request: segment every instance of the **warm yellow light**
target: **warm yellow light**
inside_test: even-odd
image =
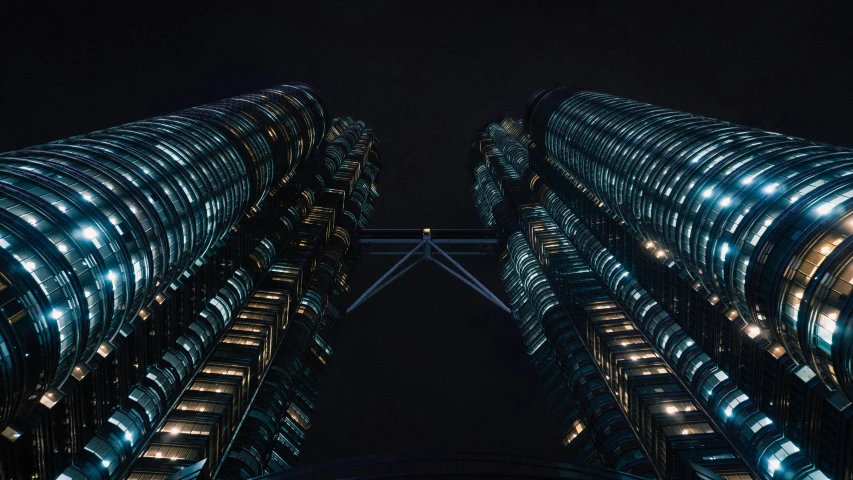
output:
[[[750,325],[745,328],[747,335],[751,337],[749,338],[754,338],[760,334],[761,332],[761,328],[756,325]]]

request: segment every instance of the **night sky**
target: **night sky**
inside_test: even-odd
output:
[[[480,226],[468,190],[467,154],[473,131],[498,115],[521,116],[527,96],[548,83],[570,84],[760,128],[853,147],[853,34],[847,14],[809,2],[780,2],[762,7],[734,2],[728,6],[686,7],[674,2],[660,8],[624,2],[599,5],[526,6],[528,2],[498,3],[425,2],[368,6],[350,2],[241,7],[245,2],[174,7],[166,3],[137,10],[76,2],[26,11],[11,11],[7,1],[0,10],[0,152],[15,149],[165,113],[289,81],[305,81],[326,94],[333,115],[349,115],[366,121],[379,134],[384,166],[373,226],[393,228],[467,228]],[[557,434],[512,318],[433,265],[423,264],[349,316],[335,340],[335,350],[302,455],[303,463],[370,453],[426,451],[477,451],[560,457]],[[365,257],[351,288],[360,294],[393,263],[383,257]],[[479,257],[462,262],[503,298],[495,258]]]

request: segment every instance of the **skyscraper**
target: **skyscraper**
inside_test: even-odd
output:
[[[335,301],[345,289],[353,258],[347,255],[351,232],[368,224],[377,195],[378,143],[366,124],[347,118],[330,119],[322,99],[309,87],[293,83],[159,117],[0,156],[0,296],[0,359],[1,478],[165,478],[182,467],[206,458],[208,469],[226,478],[245,478],[292,466],[310,419],[318,380],[331,350],[328,343],[342,315]]]
[[[366,231],[378,196],[379,146],[372,129],[348,117],[332,118],[321,96],[307,85],[290,84],[0,156],[0,478],[165,480],[175,473],[223,478],[285,478],[493,474],[569,478],[829,479],[853,477],[853,239],[852,151],[573,88],[552,86],[535,93],[521,119],[499,118],[477,131],[470,151],[474,202],[486,231],[454,230],[433,241],[433,229]],[[430,258],[432,248],[453,261],[436,242],[461,242],[463,253],[496,254],[510,309],[468,273],[452,273],[505,310],[511,310],[558,428],[565,455],[560,461],[471,453],[378,455],[293,471],[313,413],[335,332],[351,306],[341,304],[360,251],[369,242],[394,244],[393,254]],[[391,276],[393,268],[361,297],[370,297],[413,265]]]
[[[569,87],[540,89],[529,101],[523,120],[499,119],[478,132],[472,147],[474,197],[483,225],[497,228],[505,245],[501,260],[503,282],[571,458],[637,473],[679,479],[700,467],[724,476],[751,475],[766,478],[850,478],[853,474],[853,408],[850,401],[853,369],[853,321],[849,311],[853,264],[853,200],[851,151]]]

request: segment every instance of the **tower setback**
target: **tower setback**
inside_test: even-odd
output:
[[[610,467],[667,478],[692,478],[697,467],[725,476],[742,474],[767,478],[849,478],[853,473],[853,408],[850,403],[853,356],[851,305],[853,190],[848,175],[853,172],[852,151],[570,87],[548,87],[537,92],[528,103],[523,121],[507,118],[494,121],[477,134],[472,146],[473,196],[483,224],[497,228],[505,242],[502,263],[504,284],[571,457],[583,462],[600,461]]]
[[[331,117],[322,96],[304,84],[287,84],[183,111],[0,155],[0,478],[173,480],[177,478],[267,478],[538,475],[543,478],[782,479],[853,479],[853,182],[853,151],[570,87],[546,87],[531,96],[522,119],[498,118],[476,132],[469,152],[474,204],[484,229],[368,229],[378,195],[379,145],[372,128],[349,117]],[[512,313],[560,434],[564,457],[553,460],[468,452],[379,454],[296,468],[337,332],[346,314],[423,260],[433,260],[502,310]],[[370,253],[403,257],[352,305],[342,303],[358,259]],[[500,299],[451,257],[456,254],[488,255],[498,262],[507,300]]]
[[[365,123],[347,118],[331,119],[318,92],[302,84],[291,84],[0,156],[0,280],[2,284],[0,388],[1,475],[5,478],[120,478],[159,479],[206,458],[206,469],[225,478],[248,478],[293,465],[311,417],[321,372],[332,351],[328,343],[344,313],[335,302],[345,289],[354,258],[347,254],[352,232],[368,224],[377,195],[378,141]]]

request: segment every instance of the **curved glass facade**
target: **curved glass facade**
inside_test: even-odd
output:
[[[122,433],[109,425],[101,429],[78,461],[63,472],[64,478],[119,477],[135,480],[162,478],[202,459],[217,478],[249,478],[265,472],[288,470],[296,463],[314,408],[314,401],[326,362],[333,350],[327,345],[341,318],[337,300],[345,287],[352,260],[347,254],[351,240],[349,232],[368,223],[376,193],[378,146],[372,131],[362,123],[346,118],[335,119],[319,150],[292,175],[287,176],[271,190],[267,208],[275,207],[266,226],[278,232],[262,239],[199,316],[163,355],[158,369],[151,368],[142,387],[149,389],[145,404],[151,413],[141,413],[142,402],[131,395],[122,406],[138,412],[143,420],[143,428],[121,443]],[[170,386],[168,372],[175,381]]]
[[[553,346],[567,378],[568,387],[590,433],[597,450],[608,466],[623,471],[640,474],[646,474],[652,471],[635,436],[605,381],[558,301],[533,253],[520,232],[514,232],[508,240],[507,247],[510,261],[514,263],[516,279],[524,285],[527,299],[532,302],[530,308],[544,329],[545,335]]]
[[[658,252],[658,256],[684,268],[689,276],[759,329],[755,334],[777,339],[787,350],[812,367],[827,382],[853,396],[853,302],[849,301],[853,278],[853,185],[849,176],[853,171],[853,151],[665,109],[605,94],[560,87],[540,91],[528,105],[526,127],[535,143],[600,202],[602,208]]]
[[[772,341],[774,335],[763,335],[757,319],[741,316],[714,291],[706,289],[684,269],[676,268],[681,260],[659,240],[642,235],[643,217],[626,221],[593,190],[612,183],[610,177],[590,187],[580,181],[582,174],[553,157],[549,143],[537,143],[516,120],[504,119],[487,125],[476,137],[472,149],[473,195],[483,225],[497,227],[507,248],[501,263],[504,284],[532,359],[546,387],[546,397],[582,398],[586,401],[573,416],[560,410],[559,403],[550,402],[572,459],[630,471],[608,454],[622,449],[597,444],[602,422],[596,411],[609,403],[617,406],[630,426],[629,437],[660,478],[682,478],[693,464],[722,476],[747,475],[768,478],[828,479],[831,473],[843,479],[852,469],[845,455],[853,418],[853,404],[818,382],[810,368],[794,363],[783,346]],[[553,89],[536,94],[528,111],[527,129],[535,134],[549,125],[538,113],[551,102]],[[567,389],[555,389],[540,352],[551,348]],[[578,451],[571,446],[576,440],[597,445],[593,451]],[[645,176],[626,181],[634,190],[643,190]],[[631,176],[627,161],[613,177]],[[583,93],[573,89],[555,89],[570,98]],[[596,374],[579,383],[576,375],[585,370]],[[607,387],[593,395],[597,383]]]
[[[301,273],[297,291],[305,293],[295,298],[285,335],[275,354],[251,404],[246,407],[243,421],[235,433],[217,471],[220,478],[253,478],[267,472],[293,469],[309,422],[320,374],[332,352],[327,343],[341,319],[343,309],[336,307],[334,301],[342,294],[351,260],[347,256],[354,229],[366,226],[372,211],[369,207],[377,197],[368,193],[372,189],[379,171],[376,163],[378,152],[373,133],[360,122],[350,124],[358,129],[358,134],[353,136],[350,128],[343,129],[338,139],[327,144],[322,165],[326,187],[317,189],[317,203],[312,205],[299,233],[290,246],[292,251],[284,253],[289,271]]]
[[[608,288],[609,292],[629,311],[637,326],[653,344],[657,351],[662,353],[674,371],[682,375],[695,397],[721,427],[726,428],[740,444],[741,450],[752,455],[756,464],[772,476],[774,471],[797,461],[795,454],[802,459],[801,449],[783,435],[777,425],[762,412],[758,411],[748,396],[736,386],[727,373],[719,368],[696,344],[690,336],[654,299],[609,252],[556,197],[546,186],[542,191],[544,204],[563,228],[567,237],[579,250],[596,274]]]
[[[576,325],[570,319],[537,259],[536,255],[522,233],[525,227],[516,208],[531,202],[523,176],[529,172],[526,149],[511,137],[504,127],[520,130],[515,122],[505,121],[502,125],[492,124],[476,140],[472,152],[481,159],[474,167],[475,197],[484,225],[496,223],[505,239],[506,252],[501,259],[502,278],[513,311],[540,376],[548,383],[559,384],[548,388],[552,412],[557,419],[569,458],[586,462],[601,461],[605,466],[636,474],[648,474],[655,472],[624,411],[612,394],[611,388],[584,343]],[[554,368],[545,368],[550,363]]]
[[[28,478],[160,480],[205,458],[213,478],[248,478],[294,468],[308,429],[334,334],[346,310],[339,304],[356,259],[351,248],[357,230],[368,225],[378,193],[379,144],[371,128],[349,117],[329,119],[322,97],[305,85],[291,84],[0,156],[0,478]],[[853,202],[853,151],[568,87],[548,87],[532,96],[522,121],[506,118],[491,122],[476,134],[470,150],[473,198],[483,226],[496,230],[501,276],[514,317],[557,424],[566,459],[585,472],[598,465],[645,477],[823,480],[853,476]]]
[[[0,362],[0,427],[50,389],[60,387],[79,364],[84,364],[142,311],[147,304],[195,267],[244,215],[258,210],[275,180],[293,172],[325,135],[327,118],[319,99],[310,87],[285,85],[171,114],[15,152],[0,154],[0,267],[27,317],[0,324],[0,349],[6,362]]]

